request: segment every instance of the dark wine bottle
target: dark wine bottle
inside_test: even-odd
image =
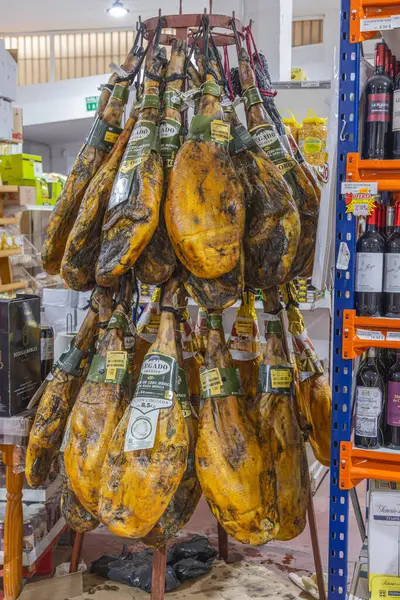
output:
[[[386,249],[384,257],[384,298],[385,316],[399,318],[400,314],[400,203],[396,202],[395,213],[394,231],[388,239],[386,245]]]
[[[386,209],[386,219],[385,234],[386,238],[389,238],[391,234],[392,234],[394,230],[395,212],[395,207],[393,206],[387,206]]]
[[[45,309],[42,305],[41,309],[40,332],[41,377],[42,381],[47,377],[48,373],[52,370],[54,361],[54,330],[50,324],[45,314]]]
[[[375,46],[375,63],[374,74],[367,82],[365,90],[365,100],[366,104],[362,156],[365,159],[384,159],[389,157],[389,147],[391,140],[389,139],[390,127],[391,106],[393,90],[393,85],[388,75],[385,74],[385,67],[386,47],[385,43],[381,42]]]
[[[366,231],[360,237],[357,242],[356,249],[356,267],[355,288],[356,310],[358,315],[365,316],[381,316],[383,308],[383,259],[385,248],[385,240],[378,230],[378,220],[379,206],[376,205],[367,219]]]
[[[389,371],[387,377],[387,395],[385,425],[384,437],[385,439],[385,446],[400,449],[400,350],[396,350],[396,362]]]
[[[392,121],[392,151],[393,159],[400,159],[400,74],[395,78],[393,96]]]
[[[396,72],[396,57],[393,53],[392,55],[391,60],[391,61],[390,77],[392,81],[393,83],[395,78]]]
[[[376,348],[369,348],[367,355],[367,360],[362,364],[357,373],[356,379],[355,434],[355,445],[364,448],[378,448],[383,441],[381,419],[384,401],[384,382],[377,363]]]

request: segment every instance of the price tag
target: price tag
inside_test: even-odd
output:
[[[387,332],[386,337],[387,340],[390,341],[400,341],[400,332]]]
[[[391,24],[393,29],[398,28],[400,27],[400,15],[392,15],[391,18]]]
[[[356,329],[356,336],[361,339],[366,340],[380,341],[384,341],[385,337],[383,333],[378,331],[376,331],[364,330]]]
[[[339,248],[338,256],[337,261],[336,268],[340,270],[347,270],[349,265],[350,257],[350,252],[348,246],[346,242],[341,242]]]
[[[320,85],[320,81],[301,81],[301,88],[318,88]]]
[[[106,375],[105,382],[114,382],[117,378],[117,372],[120,370],[125,372],[127,367],[127,351],[108,351],[106,359]]]
[[[376,195],[378,192],[378,182],[342,182],[341,187],[341,194],[367,194]]]
[[[360,32],[377,31],[382,31],[389,30],[393,28],[392,21],[393,17],[387,17],[383,18],[366,18],[360,20]]]

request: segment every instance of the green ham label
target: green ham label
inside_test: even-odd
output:
[[[83,367],[88,354],[87,352],[83,353],[79,348],[75,346],[75,339],[73,339],[70,344],[68,348],[60,357],[54,366],[66,373],[79,377],[82,373]]]
[[[175,359],[170,356],[157,352],[149,352],[145,358],[140,373],[138,382],[131,405],[131,412],[126,435],[124,448],[125,452],[153,448],[155,437],[160,410],[173,408],[174,396],[178,388],[178,367]]]
[[[147,120],[141,120],[136,123],[131,135],[126,149],[116,178],[114,182],[108,206],[109,210],[128,199],[130,194],[136,169],[140,165],[146,160],[152,150],[158,151],[158,128],[156,124]]]
[[[257,391],[263,393],[269,393],[283,395],[293,395],[294,391],[294,376],[292,367],[276,366],[261,364],[259,370],[258,386]]]
[[[230,136],[230,124],[218,119],[209,116],[199,115],[195,115],[192,119],[187,139],[194,139],[198,141],[210,141],[227,146],[229,144]]]
[[[241,391],[240,381],[237,369],[233,367],[228,368],[201,369],[200,373],[201,395],[201,399],[223,397],[240,395]]]
[[[95,383],[105,383],[127,385],[128,381],[128,357],[126,351],[109,351],[106,356],[94,355],[87,377],[87,381]]]
[[[172,168],[177,153],[181,145],[181,123],[175,119],[165,118],[160,122],[160,153],[167,168]]]
[[[264,124],[250,130],[250,132],[253,136],[257,144],[265,151],[268,156],[281,172],[284,175],[296,166],[296,161],[292,159],[290,155],[285,152],[274,126],[271,124]]]
[[[119,136],[122,131],[121,128],[109,125],[98,117],[97,116],[90,131],[86,141],[86,145],[97,148],[108,153],[111,151]]]
[[[163,95],[163,99],[164,107],[172,108],[173,109],[179,111],[181,110],[183,101],[181,97],[177,91],[173,90],[166,90]]]

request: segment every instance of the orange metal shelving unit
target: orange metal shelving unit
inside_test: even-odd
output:
[[[400,191],[400,160],[367,160],[361,159],[359,153],[348,153],[346,163],[346,181],[351,182],[378,182],[378,191]]]
[[[400,0],[350,0],[350,39],[351,43],[355,43],[367,40],[373,38],[379,30],[375,31],[363,32],[361,30],[361,21],[366,18],[383,18],[398,15],[400,15]]]
[[[396,319],[376,317],[358,317],[355,310],[343,310],[343,317],[342,340],[342,359],[354,359],[365,351],[370,347],[400,349],[400,323],[400,319]],[[372,334],[368,336],[368,331]],[[398,337],[399,340],[392,339]]]
[[[340,488],[344,490],[348,490],[353,488],[365,479],[374,479],[384,481],[389,481],[400,482],[400,453],[395,451],[385,450],[386,451],[361,449],[353,447],[352,442],[345,441],[340,443]]]

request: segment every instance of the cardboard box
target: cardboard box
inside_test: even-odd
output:
[[[377,481],[371,481],[370,492],[368,528],[369,579],[369,586],[371,590],[372,579],[377,576],[388,575],[397,577],[400,576],[400,554],[399,550],[400,544],[400,484],[396,483]]]
[[[37,202],[37,191],[36,187],[22,186],[15,192],[9,192],[3,195],[4,205],[19,205],[23,206],[30,205],[35,205]]]
[[[16,154],[12,155],[7,155],[2,157],[1,166],[2,179],[10,185],[23,185],[23,180],[31,180],[27,185],[36,185],[34,180],[38,177],[41,177],[43,173],[42,161],[42,157],[37,155],[21,154]]]
[[[0,372],[0,417],[7,417],[16,415],[26,409],[31,398],[41,384],[40,363],[40,300],[39,296],[19,294],[15,299],[0,299],[0,351],[2,368]]]
[[[11,102],[0,97],[0,141],[11,142],[12,140],[13,114]]]
[[[23,113],[22,108],[13,107],[13,126],[12,139],[14,143],[23,143]]]
[[[8,50],[6,50],[4,40],[0,38],[0,97],[12,101],[16,101],[17,83],[17,64],[16,62]]]

